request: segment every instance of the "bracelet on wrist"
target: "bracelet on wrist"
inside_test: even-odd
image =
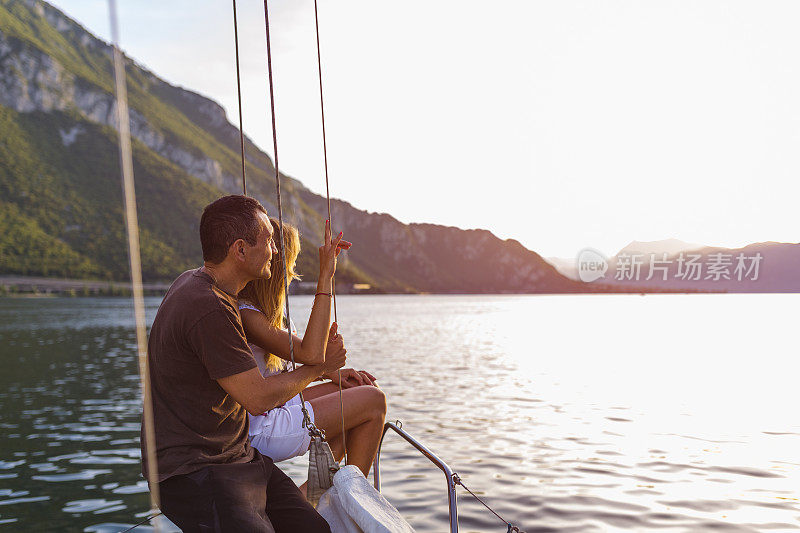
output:
[[[330,297],[332,297],[332,293],[324,292],[318,292],[315,294],[315,298],[317,296],[324,295]]]

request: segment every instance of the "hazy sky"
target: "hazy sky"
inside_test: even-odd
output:
[[[705,244],[735,246],[766,240],[798,242],[797,210],[800,187],[800,3],[792,1],[500,0],[494,2],[436,1],[319,0],[331,193],[369,211],[388,212],[404,222],[428,222],[491,230],[501,238],[515,238],[544,256],[573,257],[587,245],[611,255],[632,240],[678,239]],[[235,123],[237,115],[231,2],[119,0],[124,50],[161,77],[219,101]],[[317,192],[324,192],[314,29],[313,0],[272,0],[271,15],[281,169]],[[238,1],[243,68],[244,129],[266,152],[271,153],[262,1]],[[106,0],[59,0],[54,3],[104,39],[109,36]]]

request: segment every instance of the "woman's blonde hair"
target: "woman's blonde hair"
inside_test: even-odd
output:
[[[271,276],[267,279],[256,279],[249,282],[239,294],[239,298],[247,301],[262,311],[270,325],[279,329],[288,328],[284,316],[286,297],[284,285],[284,265],[288,263],[288,282],[301,277],[295,272],[295,264],[300,251],[300,237],[298,229],[291,224],[283,223],[283,237],[287,260],[285,264],[280,251],[273,258],[271,264]],[[280,368],[283,360],[271,353],[265,353],[264,358],[268,370],[276,370]],[[280,249],[280,225],[276,219],[271,218],[276,245]]]

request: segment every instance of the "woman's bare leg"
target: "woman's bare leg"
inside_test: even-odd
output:
[[[331,382],[321,384],[315,385],[308,387],[303,391],[304,399],[310,402],[318,398],[331,394],[335,394],[338,400],[339,385]],[[326,430],[327,440],[336,461],[339,462],[344,458],[344,446],[341,434],[331,437]],[[307,481],[298,487],[305,497],[307,488]],[[339,422],[339,433],[341,433],[341,422]],[[317,402],[313,402],[312,406],[317,404]],[[315,418],[319,421],[316,417],[316,407],[315,410]],[[343,389],[343,401],[345,396]],[[341,411],[339,418],[341,420]]]
[[[377,387],[365,385],[342,390],[342,404],[344,408],[344,418],[348,456],[347,463],[357,465],[367,477],[375,457],[382,433],[387,408],[385,394]],[[342,418],[338,388],[334,385],[336,391],[310,400],[314,411],[315,425],[324,430],[336,458],[341,458],[344,453],[344,446],[342,440]]]
[[[339,388],[335,382],[326,382],[326,383],[309,386],[303,392],[304,398],[308,401],[330,394],[338,394]],[[337,461],[341,461],[344,456],[344,445],[341,436],[331,437],[326,430],[327,440],[334,456]],[[341,420],[337,428],[341,429]],[[344,399],[344,390],[348,390],[343,388],[343,401]],[[341,411],[340,418],[341,419]]]

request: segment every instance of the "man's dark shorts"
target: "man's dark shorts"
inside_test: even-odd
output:
[[[287,532],[331,533],[328,524],[304,498],[293,481],[274,464],[271,459],[255,451],[256,457],[248,463],[211,465],[191,474],[172,476],[160,484],[161,509],[167,517],[185,532],[259,532],[278,533]]]

